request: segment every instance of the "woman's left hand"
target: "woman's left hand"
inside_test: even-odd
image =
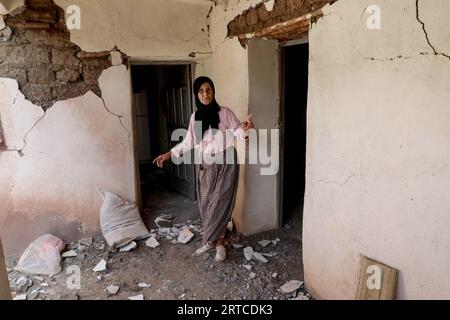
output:
[[[254,128],[255,128],[254,124],[251,119],[252,117],[252,115],[249,115],[242,124],[243,128],[243,130],[247,131],[248,130]]]

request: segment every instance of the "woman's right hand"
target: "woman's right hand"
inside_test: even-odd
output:
[[[171,159],[171,152],[167,152],[167,153],[161,155],[154,159],[153,164],[157,163],[156,164],[159,168],[163,168],[164,162],[170,159]]]

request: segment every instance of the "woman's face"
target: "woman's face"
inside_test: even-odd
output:
[[[201,86],[198,93],[198,97],[201,103],[205,105],[208,105],[213,101],[214,97],[213,91],[211,86],[209,83],[205,83],[201,85]]]

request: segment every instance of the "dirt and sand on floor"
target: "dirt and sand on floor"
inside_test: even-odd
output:
[[[311,299],[310,295],[304,290],[301,249],[301,228],[300,221],[292,221],[282,229],[269,231],[247,237],[243,237],[235,232],[229,234],[227,245],[227,259],[223,262],[215,262],[215,249],[198,257],[193,257],[194,251],[202,245],[202,228],[195,202],[160,186],[158,190],[153,189],[146,199],[146,208],[143,212],[143,220],[160,245],[153,249],[145,244],[147,239],[136,241],[136,247],[128,252],[112,250],[101,235],[96,237],[67,245],[65,252],[72,250],[75,257],[62,258],[62,272],[52,276],[41,276],[25,275],[13,270],[18,258],[7,258],[9,280],[13,295],[17,299],[38,300],[125,300],[131,297],[135,299],[154,300],[261,300]],[[195,235],[187,244],[178,243],[178,235],[184,225]],[[162,215],[168,215],[173,217],[159,228],[153,220]],[[73,287],[76,270],[80,270],[80,288]],[[93,270],[103,259],[106,263],[106,270],[97,272]],[[249,255],[247,260],[243,250],[249,247],[259,254]]]

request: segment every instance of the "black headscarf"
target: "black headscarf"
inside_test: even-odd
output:
[[[215,98],[215,87],[213,82],[210,78],[206,77],[198,77],[195,81],[193,86],[197,110],[195,114],[195,121],[201,121],[202,123],[201,128],[195,128],[195,132],[197,143],[200,143],[206,131],[210,129],[217,129],[220,122],[219,114],[220,108]],[[204,83],[209,83],[212,89],[214,97],[213,101],[208,105],[204,105],[199,99],[198,95],[200,88]]]

